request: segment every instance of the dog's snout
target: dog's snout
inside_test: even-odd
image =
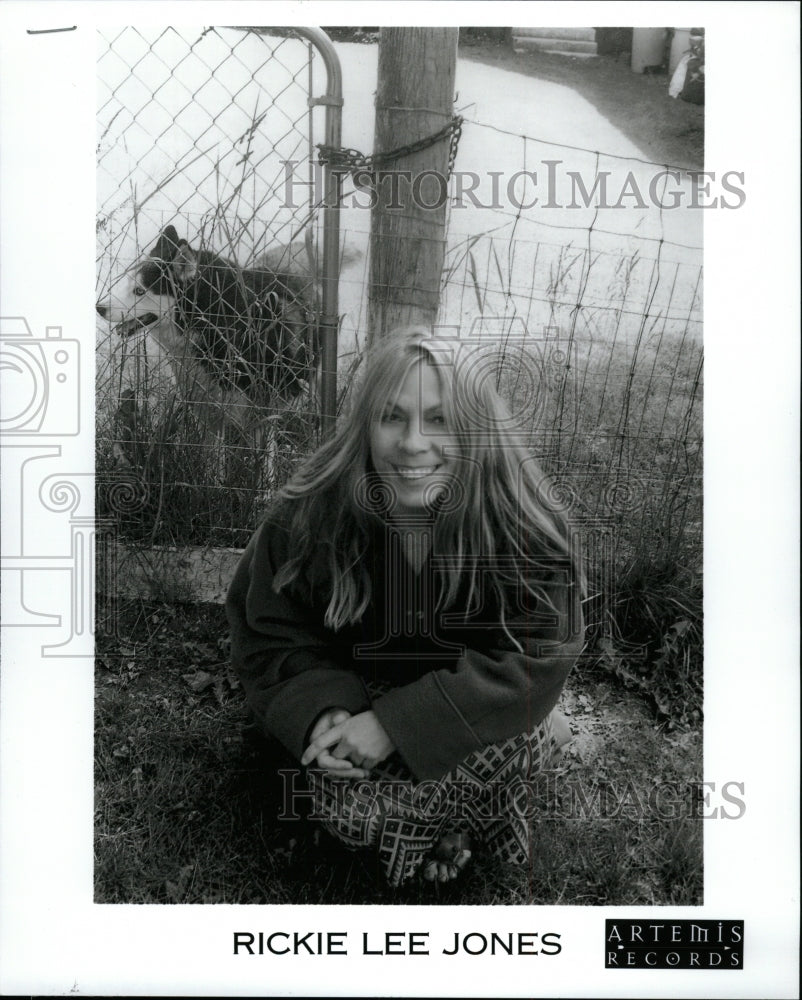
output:
[[[106,318],[108,310],[107,307],[98,303],[96,306],[96,311],[101,317]]]

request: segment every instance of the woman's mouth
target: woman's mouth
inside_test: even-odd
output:
[[[416,467],[402,466],[394,464],[392,467],[395,474],[403,480],[410,481],[414,481],[422,479],[434,473],[441,466],[435,465]]]

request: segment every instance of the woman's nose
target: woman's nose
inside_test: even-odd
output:
[[[409,453],[418,453],[427,451],[431,444],[430,439],[423,434],[420,425],[417,421],[410,421],[407,425],[400,442],[400,447],[405,451]]]

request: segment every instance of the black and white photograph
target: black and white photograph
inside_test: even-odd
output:
[[[111,629],[98,636],[96,898],[99,902],[205,902],[699,904],[703,900],[702,829],[694,796],[702,780],[702,208],[691,170],[702,171],[704,150],[703,29],[483,29],[477,28],[139,29],[99,32],[97,520],[111,525]],[[743,198],[736,176],[720,197]]]
[[[707,996],[795,995],[798,888],[798,192],[780,179],[799,175],[797,7],[655,3],[647,14],[630,4],[387,5],[367,27],[367,5],[42,4],[35,17],[13,2],[3,14],[2,190],[3,724],[3,992],[177,994]],[[743,79],[760,38],[778,47],[766,79]],[[396,959],[377,980],[373,956]]]

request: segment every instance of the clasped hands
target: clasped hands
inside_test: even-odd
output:
[[[305,766],[312,764],[335,777],[354,778],[363,778],[367,776],[371,768],[391,754],[395,747],[375,713],[369,710],[353,715],[345,709],[333,708],[324,712],[317,720],[310,734],[310,741],[301,758],[301,764]]]

